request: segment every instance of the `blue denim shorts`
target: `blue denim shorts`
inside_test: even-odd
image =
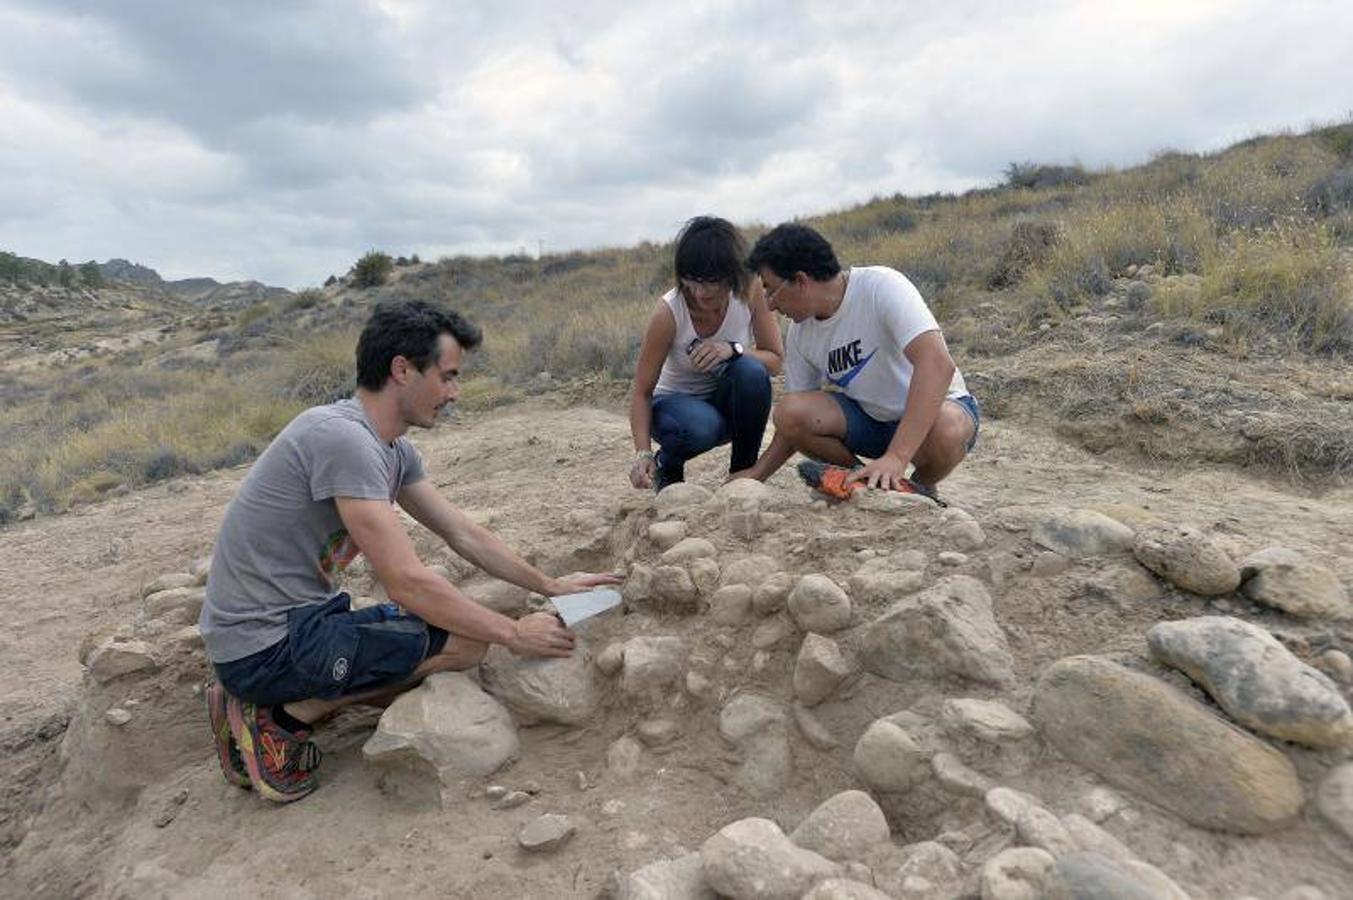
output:
[[[442,652],[449,633],[403,611],[392,602],[358,610],[350,609],[350,597],[342,592],[326,602],[307,605],[288,611],[288,637],[265,649],[241,659],[214,665],[219,681],[231,694],[259,705],[274,705],[314,698],[327,699],[404,683],[424,659]]]
[[[852,453],[876,460],[885,453],[899,425],[899,421],[879,421],[868,415],[856,401],[840,392],[832,392],[831,395],[839,405],[845,418],[847,426],[845,444]],[[976,446],[981,423],[980,409],[974,397],[969,394],[947,399],[960,405],[975,423],[973,433],[965,448],[965,453],[971,453]]]

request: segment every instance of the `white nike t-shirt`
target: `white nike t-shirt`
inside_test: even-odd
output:
[[[791,392],[823,389],[832,386],[860,404],[867,414],[879,421],[896,421],[902,417],[914,367],[903,353],[906,346],[920,334],[940,328],[916,287],[901,273],[885,266],[852,267],[842,303],[834,315],[824,321],[812,318],[790,325],[786,343],[786,389]],[[946,396],[957,397],[968,393],[961,373],[956,369]]]

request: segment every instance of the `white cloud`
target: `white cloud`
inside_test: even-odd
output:
[[[843,206],[880,194],[958,190],[996,180],[1007,163],[1023,159],[1130,165],[1159,148],[1209,149],[1259,131],[1337,118],[1350,112],[1334,87],[1343,81],[1353,22],[1337,2],[980,2],[696,3],[494,4],[403,0],[205,5],[129,0],[97,10],[74,0],[0,2],[0,176],[8,186],[0,212],[0,247],[50,259],[127,256],[174,276],[254,277],[294,286],[320,281],[372,246],[398,253],[503,252],[544,243],[547,251],[669,238],[688,216],[706,211],[762,223]]]

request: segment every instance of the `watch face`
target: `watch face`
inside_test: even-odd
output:
[[[744,351],[744,347],[742,343],[735,341],[731,342],[734,352],[735,356],[739,356],[743,355]]]

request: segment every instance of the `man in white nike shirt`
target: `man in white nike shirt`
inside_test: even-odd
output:
[[[851,473],[846,483],[860,481],[871,487],[904,488],[909,466],[913,466],[912,479],[929,489],[953,471],[975,445],[981,415],[949,353],[936,320],[913,284],[898,271],[882,266],[842,269],[830,244],[814,229],[790,222],[777,227],[757,241],[747,263],[761,277],[768,306],[791,319],[785,358],[786,394],[773,411],[775,438],[753,466],[729,476],[767,479],[797,451],[835,465],[850,467],[871,460]]]

